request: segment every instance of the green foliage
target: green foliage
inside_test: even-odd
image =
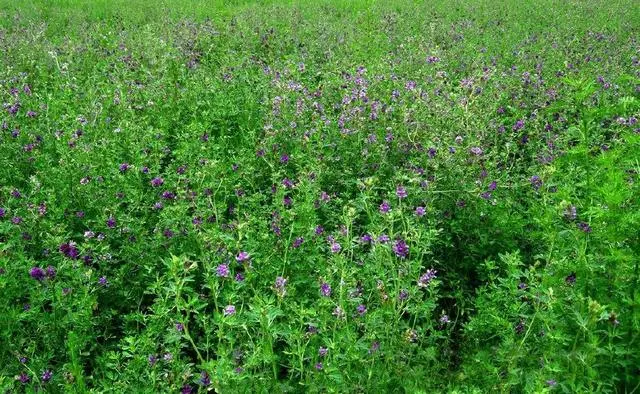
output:
[[[640,64],[636,46],[640,9],[629,2],[497,2],[259,1],[178,2],[106,1],[0,2],[0,377],[2,392],[396,392],[400,393],[561,392],[637,392],[640,388],[640,188]]]

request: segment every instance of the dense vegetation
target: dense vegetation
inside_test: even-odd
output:
[[[427,1],[238,2],[212,5],[205,2],[94,1],[1,2],[0,7],[0,387],[6,392],[467,392],[638,392],[640,383],[640,47],[640,8],[633,1],[514,1]]]

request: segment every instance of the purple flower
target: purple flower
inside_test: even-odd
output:
[[[337,253],[341,251],[341,246],[340,244],[336,242],[332,242],[331,246],[330,248],[332,253]]]
[[[572,286],[575,284],[576,280],[576,274],[577,273],[573,272],[565,278],[565,282],[569,285]]]
[[[426,213],[426,211],[425,207],[419,206],[415,208],[415,215],[419,217],[423,217]]]
[[[99,285],[104,286],[108,286],[108,281],[106,277],[104,276],[103,276],[99,278],[98,283]]]
[[[184,325],[181,323],[176,323],[175,326],[176,330],[180,332],[182,332],[184,329]]]
[[[483,154],[483,152],[481,148],[479,147],[473,147],[471,148],[470,149],[470,153],[476,156],[479,156]]]
[[[519,320],[521,321],[516,325],[515,330],[517,334],[521,334],[523,333],[525,329],[525,325],[523,320]]]
[[[201,374],[200,383],[204,386],[209,386],[211,383],[210,377],[206,371],[202,371]]]
[[[176,197],[175,193],[174,193],[170,191],[164,191],[161,196],[163,198],[168,200],[173,199]]]
[[[217,276],[227,278],[225,277],[229,277],[229,268],[227,264],[219,264],[216,270]]]
[[[328,354],[328,349],[325,347],[320,347],[319,350],[319,356],[324,357]]]
[[[518,131],[525,127],[523,126],[525,125],[524,120],[517,120],[515,124],[513,126],[513,131]]]
[[[398,299],[401,301],[403,301],[407,299],[409,295],[408,291],[405,289],[400,290],[400,291],[398,295]]]
[[[23,219],[21,218],[23,217],[15,216],[11,219],[11,221],[14,225],[18,225],[22,223]]]
[[[370,349],[369,350],[369,354],[370,354],[374,353],[378,351],[380,347],[380,343],[378,341],[374,341],[372,344]]]
[[[401,239],[396,241],[392,247],[393,250],[396,255],[397,256],[403,259],[407,257],[409,253],[409,248],[405,241]]]
[[[156,364],[158,360],[157,356],[153,355],[149,355],[148,357],[148,361],[151,366],[155,365]]]
[[[546,384],[552,387],[556,386],[557,384],[556,380],[552,379],[550,379],[546,381]]]
[[[530,178],[530,182],[536,191],[537,190],[542,186],[543,182],[539,176],[535,175]]]
[[[357,313],[361,316],[364,316],[366,314],[367,310],[366,306],[362,304],[359,304],[356,309]]]
[[[287,164],[289,162],[290,158],[287,154],[283,154],[280,158],[280,163],[285,164]]]
[[[109,217],[106,222],[107,227],[110,228],[114,228],[116,225],[116,219],[113,217]]]
[[[235,279],[237,282],[241,282],[245,280],[245,278],[243,274],[242,273],[238,273],[235,275]]]
[[[49,382],[51,379],[53,374],[52,371],[48,370],[46,370],[42,373],[41,378],[41,380],[45,383]]]
[[[304,238],[302,237],[297,237],[292,244],[293,248],[297,248],[301,246],[304,241]]]
[[[492,181],[489,186],[489,188],[488,186],[489,191],[493,191],[496,190],[497,186],[497,182],[496,181]]]
[[[119,167],[120,172],[124,173],[125,172],[130,168],[130,165],[127,163],[122,163]]]
[[[592,229],[587,222],[581,222],[577,224],[577,225],[579,229],[586,233],[591,233],[592,231]]]
[[[364,243],[371,243],[373,240],[370,234],[364,234],[361,238],[361,242]]]
[[[320,289],[321,295],[325,297],[330,297],[332,292],[331,286],[328,283],[324,282],[326,283],[322,283]]]
[[[344,310],[339,306],[337,306],[332,313],[336,318],[343,318],[345,315]]]
[[[291,206],[293,202],[291,197],[289,196],[285,196],[283,199],[283,205],[287,207],[289,207]]]
[[[319,371],[323,369],[323,365],[322,362],[319,362],[315,364],[316,371],[317,370]]]
[[[236,313],[236,309],[234,305],[229,305],[225,307],[223,311],[224,316],[230,316]]]
[[[29,382],[30,381],[30,377],[25,373],[23,372],[19,375],[18,379],[21,383],[25,384]]]
[[[71,259],[76,259],[78,258],[80,253],[76,246],[77,245],[73,242],[68,242],[70,243],[64,243],[59,246],[59,251],[67,257]]]
[[[240,263],[242,263],[248,261],[250,258],[249,254],[247,252],[243,251],[240,251],[236,257],[236,261]]]
[[[445,314],[444,316],[443,314],[439,320],[440,323],[444,325],[445,324],[449,323],[450,321],[449,316]]]
[[[38,267],[33,267],[30,271],[30,276],[34,279],[40,281],[44,280],[45,278],[45,272],[42,268]]]
[[[379,211],[384,214],[388,213],[390,210],[391,209],[389,204],[386,200],[384,201],[383,201],[379,207]]]
[[[54,267],[50,265],[46,268],[46,275],[48,279],[54,279],[56,275],[56,271]]]
[[[396,194],[398,198],[403,199],[407,197],[408,195],[405,188],[402,186],[398,186],[396,190]]]
[[[385,234],[381,234],[377,239],[377,241],[381,244],[387,244],[385,243],[389,242],[390,238],[389,236]]]
[[[277,294],[281,297],[283,297],[286,293],[286,287],[287,281],[284,277],[278,276],[275,281],[274,288]]]
[[[0,218],[1,218],[5,217],[6,213],[6,209],[4,208],[0,208]]]
[[[282,184],[284,187],[289,189],[293,187],[294,185],[294,184],[289,178],[285,178],[282,182]]]
[[[156,177],[151,180],[151,185],[154,187],[158,187],[164,184],[164,180],[163,179],[159,177]]]
[[[181,394],[192,394],[193,390],[191,386],[189,385],[184,385],[181,390]]]
[[[437,271],[433,269],[428,269],[418,280],[418,286],[421,287],[427,287],[433,279],[437,277],[436,275]]]
[[[324,231],[323,227],[321,225],[317,225],[319,226],[316,226],[315,230],[315,234],[317,235],[321,235]]]

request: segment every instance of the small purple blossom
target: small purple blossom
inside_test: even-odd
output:
[[[530,178],[530,182],[536,191],[537,190],[542,186],[543,182],[539,176],[535,175]]]
[[[42,268],[38,267],[33,267],[30,271],[30,276],[34,279],[38,281],[40,281],[44,280],[46,275],[44,270]]]
[[[45,383],[49,382],[51,379],[53,375],[52,371],[48,370],[46,370],[42,373],[41,378],[41,380]]]
[[[367,310],[366,306],[362,304],[359,304],[356,309],[357,313],[361,316],[364,316],[366,314]]]
[[[248,261],[250,258],[249,254],[245,251],[241,251],[237,254],[236,259],[236,261],[240,263],[242,263]]]
[[[336,253],[340,252],[342,248],[340,244],[336,242],[332,242],[332,243],[330,247],[332,253]]]
[[[282,297],[287,294],[286,293],[286,287],[287,281],[284,277],[278,276],[275,281],[274,288],[277,294],[281,297]]]
[[[518,131],[524,128],[525,123],[524,120],[517,120],[513,126],[513,131]]]
[[[304,242],[304,238],[302,237],[298,237],[293,241],[292,246],[294,248],[299,248],[302,244]]]
[[[403,259],[407,257],[409,253],[409,248],[405,241],[401,239],[396,241],[392,247],[392,249],[396,255],[396,256],[401,258]]]
[[[586,233],[591,233],[592,231],[592,229],[588,223],[584,222],[581,222],[577,224],[577,227],[582,231]]]
[[[23,372],[19,375],[18,380],[23,384],[25,384],[29,382],[30,381],[30,377],[25,373]]]
[[[437,274],[437,271],[433,269],[428,269],[418,280],[418,286],[421,287],[428,287],[430,283],[433,279],[437,277],[436,272]]]
[[[573,286],[576,282],[576,273],[574,272],[570,273],[565,279],[565,281],[568,285]]]
[[[396,196],[401,199],[403,199],[407,197],[408,195],[405,188],[402,186],[398,186],[396,189]]]
[[[419,217],[423,217],[426,213],[426,211],[425,207],[421,206],[417,206],[415,210],[415,215]]]
[[[218,277],[221,277],[225,278],[229,277],[229,268],[227,264],[221,264],[217,266],[216,272]]]
[[[203,386],[209,386],[211,383],[210,377],[206,371],[202,371],[201,373],[200,382]]]
[[[236,313],[236,307],[233,305],[228,305],[224,308],[223,312],[224,316],[230,316]]]
[[[164,184],[164,180],[163,179],[159,177],[156,177],[152,179],[151,182],[150,182],[153,187],[158,187]]]
[[[321,284],[320,289],[321,295],[325,297],[330,297],[332,292],[332,290],[331,286],[327,283],[326,282]]]
[[[113,217],[109,217],[106,222],[107,227],[110,228],[114,228],[116,225],[116,219]]]
[[[389,204],[386,200],[382,202],[379,207],[379,211],[384,214],[388,213],[390,210],[391,209]]]

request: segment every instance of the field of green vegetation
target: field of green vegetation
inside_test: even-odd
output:
[[[640,393],[640,5],[630,0],[450,1],[366,0],[286,1],[0,0],[0,392],[5,393],[515,393]]]

